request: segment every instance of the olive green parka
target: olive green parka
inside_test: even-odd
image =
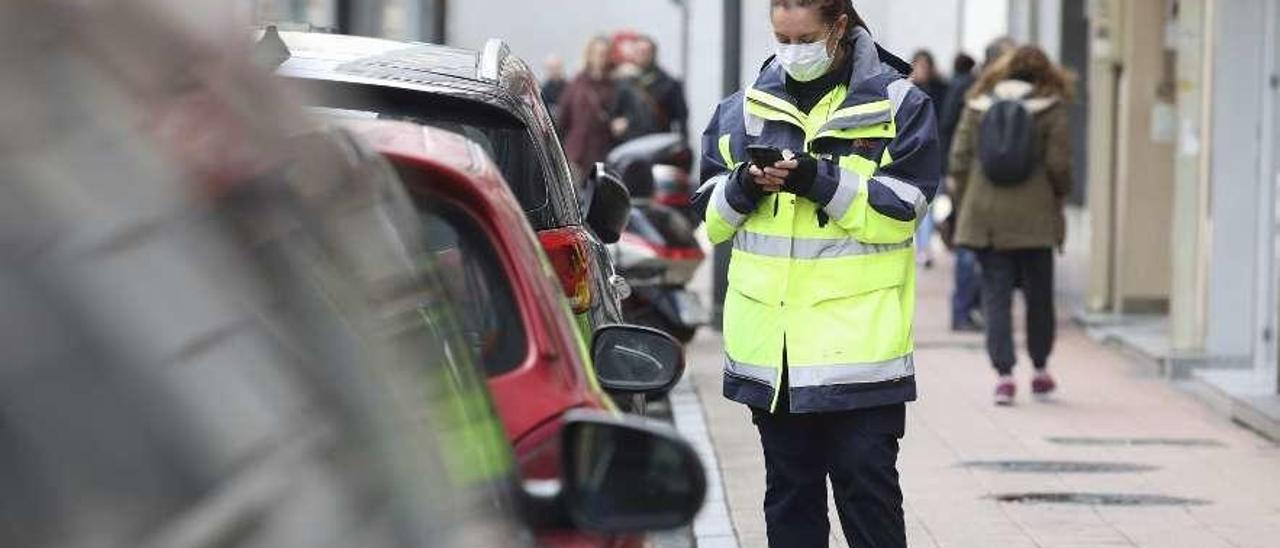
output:
[[[1071,191],[1073,183],[1070,123],[1067,103],[1059,97],[1033,97],[1031,84],[1010,79],[997,84],[992,94],[997,98],[1020,100],[1034,116],[1036,166],[1029,180],[1010,186],[996,186],[985,176],[978,156],[981,120],[994,101],[990,95],[969,100],[957,131],[950,157],[949,174],[953,178],[952,201],[958,212],[955,239],[957,245],[977,249],[1007,250],[1062,247],[1065,239],[1064,201]]]

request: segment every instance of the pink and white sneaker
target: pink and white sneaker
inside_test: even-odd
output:
[[[1055,391],[1057,386],[1055,381],[1046,371],[1041,371],[1036,374],[1032,382],[1032,391],[1035,396],[1041,398],[1047,397]]]
[[[1009,406],[1013,405],[1016,392],[1016,384],[1011,376],[1001,376],[998,381],[995,392],[994,401],[997,406]]]

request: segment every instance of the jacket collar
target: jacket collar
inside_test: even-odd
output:
[[[854,29],[854,33],[851,39],[851,54],[843,61],[853,64],[848,89],[853,89],[864,82],[888,72],[898,72],[889,64],[893,59],[882,59],[882,51],[865,29],[859,27]],[[759,92],[763,92],[794,106],[795,102],[786,91],[787,76],[784,67],[775,57],[771,57],[766,63],[751,89]],[[850,94],[840,108],[850,107],[864,101]],[[885,51],[884,56],[893,57]]]
[[[1027,110],[1033,114],[1037,114],[1044,111],[1058,103],[1060,99],[1056,96],[1040,97],[1030,97],[1034,90],[1033,84],[1018,80],[1005,80],[996,84],[991,93],[969,100],[968,107],[981,112],[989,110],[996,101],[1013,100],[1021,102]]]

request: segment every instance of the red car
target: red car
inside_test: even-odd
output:
[[[465,317],[436,320],[454,322],[475,347],[489,377],[488,384],[526,480],[554,480],[559,477],[559,438],[566,414],[575,409],[606,409],[611,406],[600,385],[614,392],[665,393],[679,378],[684,367],[681,346],[666,334],[646,328],[616,325],[598,329],[589,353],[573,323],[555,271],[546,258],[521,209],[482,145],[452,133],[409,123],[373,120],[344,120],[341,125],[355,132],[392,163],[409,193],[420,216],[428,248],[438,260],[460,263],[467,279],[451,280],[450,294],[465,304]],[[611,538],[573,531],[554,534],[542,539],[553,546],[640,546],[643,539],[631,536]]]

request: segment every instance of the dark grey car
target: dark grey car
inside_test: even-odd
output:
[[[499,167],[531,223],[556,270],[584,337],[589,340],[596,327],[623,322],[620,303],[628,288],[615,271],[605,247],[586,221],[577,184],[573,179],[551,119],[541,99],[537,82],[526,64],[499,41],[491,41],[481,52],[426,44],[327,34],[280,32],[289,53],[276,72],[294,83],[315,106],[331,108],[340,115],[403,119],[456,132],[481,144]],[[626,197],[617,206],[625,219]]]

